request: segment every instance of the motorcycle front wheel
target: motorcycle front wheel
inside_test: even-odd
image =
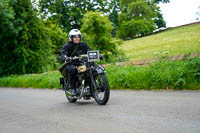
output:
[[[107,78],[105,74],[96,74],[94,77],[95,80],[98,88],[94,90],[94,98],[96,102],[100,105],[105,105],[108,101],[110,96],[110,92],[109,83]]]

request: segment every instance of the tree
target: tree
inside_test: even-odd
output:
[[[118,50],[117,49],[117,44],[118,46],[119,42],[113,42],[113,38],[112,37],[111,32],[113,28],[112,24],[109,20],[108,17],[104,16],[103,13],[99,12],[89,12],[85,14],[83,20],[83,24],[81,30],[82,31],[84,40],[88,43],[91,48],[94,49],[100,50],[100,53],[104,54],[105,58],[108,59],[112,57],[113,55],[117,54]]]
[[[152,8],[155,13],[157,14],[155,18],[154,19],[155,25],[156,23],[156,28],[158,29],[164,27],[166,27],[166,22],[165,22],[159,6],[157,5],[160,3],[168,3],[171,1],[167,0],[153,0],[151,1],[149,0],[148,3]]]
[[[56,23],[49,20],[46,20],[44,23],[46,28],[48,29],[49,36],[53,45],[54,45],[53,50],[53,51],[57,58],[57,62],[60,62],[60,51],[64,44],[65,43],[68,41],[68,37],[67,33],[63,32],[63,29],[59,27],[55,24]]]
[[[56,61],[52,48],[55,47],[52,42],[49,36],[48,30],[45,26],[43,22],[37,16],[35,10],[32,5],[30,0],[1,0],[0,5],[1,10],[0,11],[1,20],[0,27],[0,40],[1,44],[0,53],[0,75],[10,74],[14,74],[33,73],[43,72],[49,70],[53,68]]]
[[[156,29],[158,29],[162,27],[166,27],[166,24],[161,13],[160,9],[158,5],[161,2],[166,3],[170,1],[168,0],[124,0],[120,0],[120,8],[121,12],[119,15],[118,19],[120,26],[119,24],[119,28],[117,34],[118,37],[124,39],[128,38],[132,38],[140,36],[143,36],[154,31]]]
[[[120,27],[119,25],[118,37],[123,38],[121,39],[131,38],[139,36],[142,36],[151,32],[156,28],[156,26],[153,20],[153,17],[154,19],[156,15],[155,13],[145,0],[126,0],[121,0],[120,3],[121,13],[119,17]]]
[[[81,28],[83,15],[88,11],[95,11],[97,10],[102,11],[106,10],[104,6],[106,5],[107,1],[101,0],[86,0],[88,1],[82,0],[43,0],[39,0],[41,11],[42,13],[46,14],[46,15],[50,13],[52,15],[48,16],[48,19],[53,20],[59,25],[64,28],[65,33],[66,32],[69,32],[72,28],[76,28],[80,29]]]
[[[200,5],[199,8],[198,6],[199,10],[196,14],[198,17],[197,16],[196,20],[200,20]]]
[[[158,29],[162,27],[166,27],[166,23],[163,18],[163,16],[159,10],[157,13],[157,17],[154,19],[155,25],[156,23],[157,29]]]
[[[153,0],[153,3],[159,4],[160,3],[169,3],[171,1],[169,0]]]
[[[108,3],[107,3],[109,8],[107,9],[110,9],[106,12],[109,14],[109,19],[112,23],[114,28],[112,32],[112,35],[115,36],[116,36],[116,31],[118,26],[119,28],[118,16],[120,12],[119,1],[121,0],[110,0],[112,1],[108,1]]]
[[[10,65],[11,64],[14,62],[16,62],[14,56],[13,52],[11,50],[15,48],[17,44],[17,38],[18,32],[20,28],[16,27],[15,26],[15,14],[14,9],[10,6],[12,6],[17,2],[15,1],[10,1],[10,2],[7,0],[0,0],[0,74],[1,76],[4,71],[5,73],[11,70],[14,70],[15,65],[14,67],[12,64],[12,68]]]

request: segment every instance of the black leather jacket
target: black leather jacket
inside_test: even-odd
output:
[[[61,56],[60,58],[64,63],[65,59],[65,55],[68,57],[78,56],[82,54],[86,54],[88,53],[86,52],[91,50],[89,46],[85,43],[83,42],[78,43],[80,44],[75,44],[71,42],[69,42],[65,44],[64,45],[61,50]],[[77,50],[76,51],[73,55],[73,56],[71,55],[74,50],[77,46],[78,45],[79,45]]]

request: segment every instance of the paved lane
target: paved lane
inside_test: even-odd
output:
[[[102,106],[96,104],[94,100],[86,101],[81,100],[74,104],[68,103],[63,91],[59,90],[37,89],[9,88],[0,88],[0,133],[74,133],[118,133],[200,133],[200,91],[133,91],[111,91],[111,96],[107,106]]]

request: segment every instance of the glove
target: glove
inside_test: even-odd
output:
[[[103,55],[99,55],[100,60],[103,60],[104,58],[104,56]]]
[[[71,58],[66,56],[65,54],[65,61],[67,62],[71,61]]]

